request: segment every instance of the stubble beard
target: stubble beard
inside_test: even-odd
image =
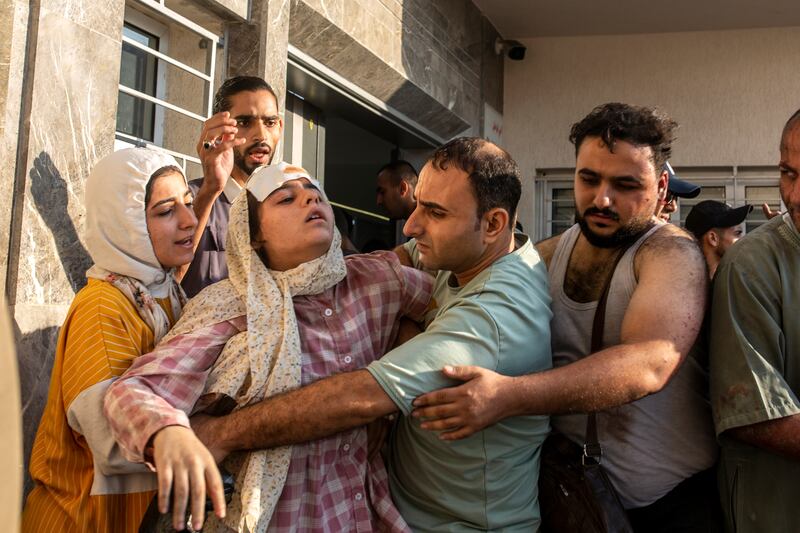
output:
[[[645,231],[652,227],[653,223],[649,217],[641,218],[634,218],[626,224],[618,228],[615,232],[610,235],[604,236],[593,232],[586,221],[585,216],[591,209],[591,208],[582,214],[576,211],[575,216],[576,221],[579,225],[581,232],[591,245],[600,248],[616,248],[624,246],[633,242],[639,238]]]
[[[253,145],[241,152],[234,147],[234,165],[248,176],[250,176],[260,165],[247,165],[246,159],[248,151],[258,145]],[[270,155],[266,165],[271,165],[274,158],[274,151],[272,147],[270,147]]]

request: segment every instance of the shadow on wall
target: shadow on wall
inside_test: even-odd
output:
[[[47,152],[42,152],[33,160],[33,167],[30,171],[30,190],[34,205],[53,236],[57,248],[57,252],[67,278],[74,292],[77,293],[86,283],[85,273],[92,265],[91,258],[79,239],[76,229],[68,212],[68,192],[66,182]]]
[[[50,378],[58,335],[60,328],[55,326],[44,328],[22,335],[17,323],[13,320],[13,325],[17,348],[21,395],[24,465],[23,499],[34,486],[28,469],[31,451],[38,427],[47,399]]]
[[[91,258],[79,239],[76,228],[68,212],[68,192],[67,183],[47,152],[41,152],[34,160],[30,173],[30,191],[34,206],[52,235],[62,267],[73,292],[77,293],[86,283],[85,273],[92,264]],[[14,319],[14,332],[17,348],[23,423],[24,449],[24,496],[33,488],[28,469],[31,450],[42,413],[46,404],[51,372],[60,328],[56,326],[45,327],[23,334]]]

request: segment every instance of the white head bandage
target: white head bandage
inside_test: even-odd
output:
[[[247,183],[246,188],[260,202],[264,201],[269,195],[289,181],[305,178],[316,188],[319,190],[323,198],[327,201],[323,190],[318,181],[311,177],[309,173],[304,169],[298,166],[291,165],[285,162],[281,162],[274,164],[257,168],[251,175]]]

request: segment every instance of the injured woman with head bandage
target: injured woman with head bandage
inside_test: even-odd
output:
[[[387,476],[380,454],[369,454],[366,426],[311,442],[265,450],[240,450],[235,443],[214,444],[215,435],[202,434],[204,416],[225,414],[333,374],[358,370],[381,356],[391,347],[401,316],[421,320],[429,303],[433,280],[423,272],[401,266],[393,252],[343,257],[331,207],[319,183],[301,168],[281,163],[257,169],[231,208],[227,255],[229,278],[206,288],[188,303],[180,320],[152,353],[140,357],[123,377],[111,386],[105,398],[105,413],[127,460],[152,464],[158,476],[160,512],[172,507],[173,527],[185,528],[187,510],[194,530],[204,525],[206,491],[216,511],[207,520],[203,531],[403,531],[408,529],[389,497]],[[215,460],[224,457],[222,466],[235,477],[235,492],[226,507]],[[197,428],[202,440],[191,430]]]

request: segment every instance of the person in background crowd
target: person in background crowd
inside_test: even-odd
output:
[[[122,374],[137,357],[152,350],[180,315],[186,299],[173,275],[174,269],[191,262],[193,254],[192,239],[197,223],[192,207],[192,195],[180,168],[171,156],[146,148],[130,148],[113,153],[96,164],[86,182],[86,246],[95,264],[87,273],[88,284],[75,296],[59,335],[47,402],[32,451],[30,470],[35,486],[27,499],[23,515],[23,532],[136,532],[153,494],[153,490],[129,493],[111,485],[104,486],[98,480],[106,457],[92,456],[88,428],[75,428],[73,411],[81,402],[82,394],[96,384]]]
[[[693,234],[700,245],[706,261],[710,279],[714,276],[720,260],[730,247],[742,237],[743,233],[742,224],[754,207],[750,205],[745,205],[735,209],[724,203],[712,200],[706,200],[695,205],[688,214],[685,221],[685,228]]]
[[[668,177],[668,184],[667,193],[664,199],[660,199],[657,206],[655,215],[666,222],[671,222],[671,214],[677,210],[677,198],[695,198],[701,193],[701,186],[679,179],[675,174],[670,162],[666,162],[665,167]]]
[[[444,368],[445,377],[467,382],[417,398],[415,416],[424,421],[422,428],[442,433],[440,438],[452,440],[466,437],[510,416],[551,414],[553,428],[579,446],[585,444],[588,412],[596,412],[603,464],[637,532],[716,531],[719,523],[717,497],[713,468],[718,455],[707,397],[707,378],[702,363],[690,354],[704,317],[708,280],[702,256],[691,235],[675,225],[664,223],[654,215],[657,202],[667,194],[666,161],[670,154],[675,122],[655,110],[618,103],[599,106],[572,127],[570,137],[576,150],[575,198],[577,223],[564,233],[536,245],[548,266],[553,315],[551,325],[554,369],[517,377],[504,376],[487,369],[475,367]],[[591,353],[593,320],[606,280],[610,280],[602,349]]]
[[[800,306],[800,113],[799,109],[786,123],[780,139],[780,194],[787,211],[749,233],[727,252],[719,265],[714,282],[710,351],[711,397],[715,423],[722,451],[719,471],[720,495],[728,531],[742,533],[800,531],[800,508],[797,504],[796,490],[800,474]]]
[[[399,160],[387,164],[378,171],[376,190],[376,205],[385,210],[391,220],[407,220],[416,207],[415,190],[418,178],[416,170],[411,164],[403,160]]]
[[[214,115],[205,121],[197,146],[197,151],[202,163],[203,177],[188,183],[195,197],[194,209],[199,222],[194,241],[196,248],[195,258],[182,276],[181,284],[189,298],[193,297],[205,287],[228,277],[228,272],[225,254],[230,206],[241,192],[251,173],[257,168],[271,163],[283,132],[283,121],[279,113],[277,98],[271,86],[260,77],[241,76],[228,79],[220,87],[215,95],[213,107]]]

